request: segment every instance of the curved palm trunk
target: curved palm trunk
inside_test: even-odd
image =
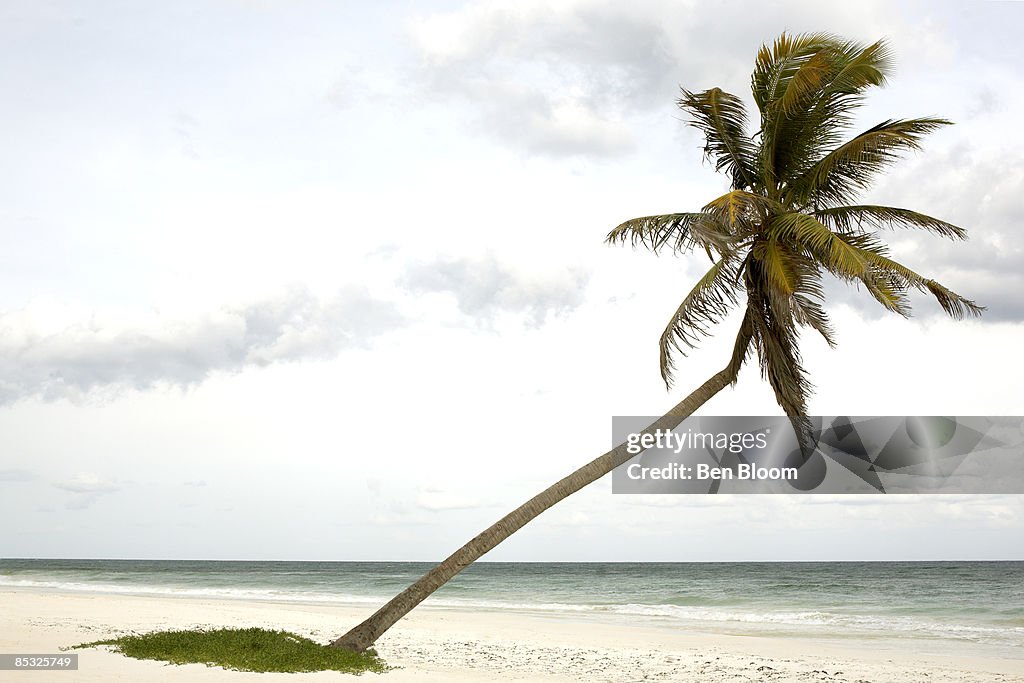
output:
[[[625,444],[620,444],[538,494],[471,540],[360,624],[333,642],[331,646],[361,651],[371,646],[382,634],[435,591],[464,569],[553,505],[607,474],[636,455],[627,453]],[[735,379],[736,373],[731,366],[717,373],[663,416],[647,427],[647,431],[673,428]]]

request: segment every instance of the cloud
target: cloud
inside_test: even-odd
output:
[[[4,470],[0,470],[0,482],[24,482],[31,481],[37,478],[35,474],[27,470],[21,469],[6,469]]]
[[[569,268],[561,271],[539,275],[520,272],[490,257],[477,258],[443,258],[411,264],[400,280],[400,284],[413,293],[448,293],[453,294],[460,312],[483,322],[491,322],[502,313],[524,314],[532,326],[541,326],[549,315],[564,315],[582,304],[589,275],[583,271]]]
[[[635,146],[633,116],[656,110],[670,111],[681,83],[692,90],[721,85],[745,95],[750,71],[758,45],[784,30],[830,30],[874,39],[899,22],[882,2],[860,3],[856,9],[790,2],[755,5],[743,2],[697,4],[663,0],[615,3],[604,0],[572,0],[556,3],[533,0],[512,3],[488,0],[468,4],[456,10],[426,15],[411,22],[409,31],[421,61],[415,81],[421,83],[424,98],[468,104],[480,130],[512,147],[534,155],[614,157],[627,153]],[[740,14],[746,19],[722,31],[723,17]]]
[[[429,511],[441,511],[461,509],[469,509],[481,507],[481,502],[475,498],[434,488],[426,488],[419,490],[416,499],[416,506]]]
[[[912,269],[987,307],[983,321],[1023,321],[1024,315],[1024,245],[1019,236],[1019,198],[1024,195],[1024,173],[1019,162],[1024,156],[1024,148],[1010,144],[999,150],[973,148],[964,143],[956,143],[944,149],[929,150],[900,164],[880,180],[867,201],[912,209],[950,221],[967,229],[969,237],[966,242],[944,240],[932,234],[914,230],[884,231],[880,235],[893,246],[894,257]],[[888,314],[865,292],[833,282],[827,291],[833,301],[846,303],[874,317]],[[933,298],[915,294],[912,300],[915,315],[944,315]]]
[[[103,479],[93,473],[81,472],[74,477],[54,484],[55,487],[71,493],[72,497],[66,504],[67,509],[78,510],[90,507],[101,497],[121,490],[120,486],[111,481]]]
[[[421,58],[421,73],[427,97],[473,103],[479,129],[532,154],[615,156],[628,152],[635,142],[622,119],[623,105],[647,98],[670,69],[671,60],[660,41],[662,31],[650,20],[587,3],[481,2],[453,12],[427,16],[413,23],[410,31]]]
[[[546,525],[554,527],[575,527],[579,528],[592,526],[594,523],[591,516],[579,510],[563,510],[556,508],[545,520]]]
[[[415,527],[428,525],[434,523],[433,520],[429,519],[417,510],[418,506],[405,500],[385,500],[381,499],[374,505],[371,513],[366,520],[373,525],[392,527],[411,526]]]
[[[331,358],[342,348],[365,346],[373,338],[405,323],[393,304],[376,298],[361,288],[349,288],[324,301],[299,288],[278,297],[222,309],[185,320],[155,316],[146,322],[99,319],[94,311],[79,312],[39,303],[17,312],[0,314],[0,405],[38,395],[48,400],[79,396],[102,389],[146,389],[159,385],[187,386],[199,383],[215,372],[237,372],[246,368],[298,360]]]
[[[74,493],[109,493],[119,490],[120,487],[109,481],[103,479],[92,473],[87,473],[83,472],[70,479],[60,482],[54,484],[57,488]]]
[[[344,110],[366,100],[372,101],[383,97],[381,88],[386,86],[386,79],[380,74],[372,74],[367,71],[364,65],[349,64],[342,67],[338,75],[329,87],[326,93],[326,100],[339,109]]]

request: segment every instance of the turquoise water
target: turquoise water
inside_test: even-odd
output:
[[[479,563],[469,568],[424,603],[432,606],[521,611],[581,619],[624,621],[687,631],[867,641],[883,647],[927,646],[931,649],[985,650],[1024,659],[1024,562],[874,562],[870,563]],[[432,566],[426,563],[141,561],[119,560],[0,560],[0,589],[16,587],[79,592],[140,594],[332,604],[380,605]]]

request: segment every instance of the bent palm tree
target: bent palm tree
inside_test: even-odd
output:
[[[984,308],[891,259],[877,231],[887,228],[920,228],[953,239],[965,239],[964,229],[908,209],[851,203],[902,151],[918,149],[922,136],[950,122],[939,118],[889,119],[843,142],[853,114],[869,87],[883,85],[889,66],[888,49],[882,41],[866,46],[823,34],[782,35],[770,46],[761,46],[752,77],[752,94],[760,114],[760,130],[749,136],[745,109],[739,98],[716,88],[696,93],[684,90],[678,103],[705,137],[707,157],[731,178],[731,190],[695,212],[642,217],[622,223],[608,234],[608,241],[642,244],[655,252],[703,250],[714,264],[685,297],[660,338],[661,374],[670,386],[675,357],[709,334],[709,329],[745,298],[744,311],[728,364],[647,429],[673,428],[726,386],[732,384],[753,349],[762,373],[801,438],[810,387],[797,346],[800,327],[812,328],[834,347],[833,333],[825,311],[822,278],[826,273],[864,287],[886,310],[909,316],[908,291],[929,292],[952,318],[979,314]],[[481,533],[364,621],[333,643],[337,646],[361,651],[443,584],[548,508],[634,457],[621,444],[543,491]]]

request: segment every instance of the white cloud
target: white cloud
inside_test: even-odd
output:
[[[884,2],[865,2],[852,9],[822,3],[812,6],[797,1],[755,6],[747,2],[700,3],[657,0],[615,4],[606,0],[570,0],[556,3],[531,0],[511,4],[497,0],[483,0],[454,10],[425,15],[412,22],[409,30],[421,58],[423,94],[428,99],[451,100],[470,105],[479,130],[515,148],[541,156],[619,157],[633,149],[638,128],[634,114],[657,110],[668,112],[681,84],[693,90],[720,84],[742,95],[758,45],[785,30],[830,30],[872,40],[901,23]],[[724,16],[742,15],[745,21],[723,24]],[[925,41],[934,31],[917,31]]]
[[[453,295],[461,312],[484,323],[493,322],[495,316],[505,313],[523,314],[534,327],[542,325],[549,315],[564,315],[583,304],[589,274],[581,269],[569,268],[541,273],[530,273],[513,267],[490,256],[479,258],[441,258],[413,263],[407,269],[400,283],[414,293],[449,293]]]
[[[215,372],[236,372],[246,368],[296,360],[329,358],[345,347],[360,346],[405,322],[392,303],[380,300],[360,288],[349,288],[324,301],[299,288],[275,298],[210,311],[191,319],[172,319],[156,314],[143,319],[103,317],[88,309],[79,309],[38,301],[20,311],[0,315],[0,404],[36,395],[49,399],[80,396],[96,390],[147,389],[161,384],[185,386],[196,384]]]
[[[425,97],[469,102],[475,109],[478,129],[529,153],[553,156],[619,156],[633,148],[633,134],[622,120],[623,108],[637,98],[646,99],[670,70],[671,59],[661,44],[662,31],[650,19],[595,3],[579,2],[557,3],[531,2],[516,3],[482,2],[452,12],[427,16],[411,24],[410,32],[421,54]],[[671,86],[664,93],[671,97]]]
[[[55,483],[55,487],[74,493],[88,493],[93,494],[108,493],[120,490],[119,486],[108,480],[101,478],[94,473],[82,472],[70,479]]]
[[[90,507],[102,497],[120,491],[122,487],[112,481],[100,477],[94,473],[86,472],[80,472],[72,478],[54,483],[55,487],[73,494],[64,506],[70,510],[82,510]]]
[[[416,497],[416,505],[423,509],[431,511],[441,511],[476,508],[481,506],[481,501],[474,497],[440,489],[427,487],[419,490]]]
[[[0,482],[26,482],[36,479],[36,475],[34,473],[24,469],[5,469],[0,471]]]

